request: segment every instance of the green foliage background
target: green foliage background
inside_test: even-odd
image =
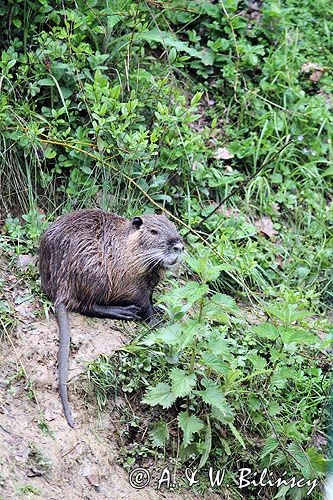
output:
[[[244,2],[235,0],[212,2],[203,0],[155,2],[89,0],[73,2],[11,0],[0,3],[3,26],[1,37],[0,157],[1,209],[4,222],[2,249],[16,253],[35,252],[41,232],[58,213],[85,206],[98,206],[129,216],[163,207],[189,227],[200,228],[205,244],[194,234],[187,235],[192,257],[187,260],[188,283],[165,297],[171,321],[167,329],[147,337],[122,356],[116,368],[104,360],[90,366],[90,374],[103,401],[108,393],[108,374],[116,370],[124,392],[134,383],[148,405],[170,407],[183,433],[183,461],[195,456],[203,468],[209,458],[233,474],[240,463],[272,467],[276,476],[284,469],[321,478],[325,468],[325,455],[314,444],[318,426],[324,433],[322,410],[328,386],[327,345],[312,333],[330,329],[325,315],[332,301],[332,57],[332,8],[328,0]],[[270,320],[254,328],[234,300],[258,302],[257,309],[265,312]],[[170,426],[167,419],[152,431],[151,449],[168,446]],[[265,216],[271,220],[276,233],[264,234],[258,230]],[[200,225],[205,216],[235,189],[234,193],[222,208]],[[320,79],[312,82],[306,69],[310,62],[318,66]],[[124,459],[131,466],[140,457],[139,442],[135,454]],[[300,498],[306,492],[292,490],[282,494]],[[177,379],[188,380],[187,388],[177,386]],[[246,182],[266,162],[266,168]],[[6,305],[0,310],[8,316]]]

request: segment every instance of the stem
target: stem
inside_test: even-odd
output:
[[[196,356],[196,350],[198,341],[198,337],[196,336],[195,335],[193,345],[191,358],[190,367],[190,373],[193,373],[194,369],[194,365]],[[202,297],[200,301],[199,309],[198,322],[199,323],[201,323],[202,319],[203,308],[204,302],[204,298],[206,297]]]

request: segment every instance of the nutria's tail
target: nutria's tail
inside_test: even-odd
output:
[[[58,383],[60,395],[63,406],[65,416],[68,423],[73,429],[74,424],[68,400],[67,388],[68,372],[68,366],[70,343],[70,333],[67,309],[65,304],[61,302],[55,309],[59,330],[59,339],[60,343],[58,361]]]

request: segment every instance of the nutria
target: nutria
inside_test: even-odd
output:
[[[184,249],[183,242],[174,225],[163,215],[145,215],[128,220],[115,214],[98,209],[82,209],[59,217],[46,231],[41,238],[39,264],[42,287],[54,304],[59,330],[60,341],[58,366],[59,374],[59,390],[66,418],[69,425],[74,426],[67,394],[68,364],[70,341],[70,335],[67,310],[76,311],[88,316],[127,320],[145,320],[152,323],[154,315],[152,296],[153,289],[163,277],[164,271],[177,265]]]

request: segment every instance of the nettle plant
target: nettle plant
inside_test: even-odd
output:
[[[309,360],[309,351],[318,352],[326,346],[315,333],[311,332],[306,322],[309,312],[298,308],[297,303],[278,303],[267,307],[266,312],[270,320],[250,325],[231,296],[212,291],[210,287],[225,267],[213,263],[210,253],[205,251],[196,257],[186,257],[188,266],[196,273],[197,280],[172,289],[161,299],[167,303],[171,321],[168,325],[147,334],[126,348],[120,357],[126,357],[126,381],[130,378],[131,365],[128,352],[134,353],[133,370],[139,357],[149,364],[149,371],[143,369],[141,388],[146,387],[142,403],[155,408],[154,416],[159,408],[169,411],[150,430],[152,447],[167,448],[176,425],[181,431],[182,439],[178,454],[180,461],[197,460],[199,468],[214,464],[226,468],[231,476],[236,475],[238,462],[258,467],[269,467],[277,477],[280,470],[287,470],[309,479],[320,476],[326,469],[325,457],[312,445],[314,420],[320,427],[319,408],[324,403],[329,384],[329,378],[324,367],[316,366],[315,353]],[[322,352],[317,359],[329,361]],[[133,392],[125,383],[124,392]],[[158,368],[155,362],[147,362],[159,358]],[[136,394],[141,385],[136,383]],[[302,350],[306,345],[306,354]]]

